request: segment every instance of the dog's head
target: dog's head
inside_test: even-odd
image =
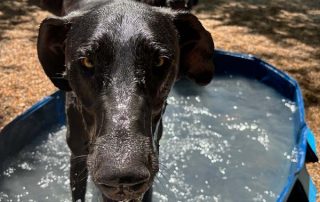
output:
[[[160,6],[165,7],[165,6],[169,7],[173,9],[180,10],[190,9],[195,5],[197,5],[198,1],[199,0],[135,0],[154,6]]]
[[[201,85],[207,84],[211,81],[214,69],[212,58],[214,47],[211,36],[203,27],[196,17],[186,12],[178,12],[137,3],[118,2],[104,5],[87,10],[74,12],[64,17],[47,18],[42,23],[39,30],[38,47],[38,55],[45,72],[55,86],[64,91],[73,91],[79,101],[84,114],[84,120],[91,138],[88,159],[89,170],[95,183],[108,198],[115,200],[119,200],[139,198],[151,185],[154,177],[158,170],[158,159],[159,143],[162,128],[161,117],[166,105],[166,99],[173,84],[179,77],[186,76]]]

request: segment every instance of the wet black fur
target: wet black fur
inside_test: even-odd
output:
[[[151,201],[151,187],[159,166],[159,143],[162,133],[162,115],[165,110],[167,96],[175,81],[181,77],[186,76],[202,86],[209,83],[212,77],[214,68],[212,58],[214,47],[211,36],[202,26],[198,19],[190,13],[155,7],[143,3],[126,0],[80,0],[78,1],[65,1],[61,12],[67,15],[60,17],[53,17],[45,19],[40,26],[38,42],[38,55],[45,72],[55,86],[67,92],[66,109],[68,125],[67,136],[67,142],[72,154],[71,158],[70,181],[73,201],[80,199],[84,202],[88,171],[91,175],[94,182],[103,194],[104,201],[113,201],[129,199],[133,201],[144,195],[143,201]],[[89,58],[94,67],[90,69],[86,68],[80,61],[85,57]],[[164,64],[158,68],[159,57],[165,58]],[[143,1],[152,5],[158,5],[150,1]]]

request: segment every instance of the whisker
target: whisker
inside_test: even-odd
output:
[[[82,155],[80,156],[71,157],[70,160],[71,162],[72,160],[72,163],[76,165],[81,163],[86,162],[87,158],[87,155]]]
[[[84,176],[83,178],[78,181],[79,182],[80,182],[88,178],[88,175]]]
[[[168,182],[169,182],[169,178],[168,180],[167,175],[166,176],[163,172],[159,171],[159,173],[163,179],[164,179]]]
[[[77,178],[79,178],[83,175],[85,176],[83,177],[88,177],[88,173],[87,175],[88,171],[87,168],[85,168],[80,172],[78,173]],[[81,181],[81,180],[80,179],[80,181]]]
[[[164,163],[163,163],[159,161],[159,165],[162,166],[160,169],[163,168],[161,169],[168,170],[167,164],[166,166]]]
[[[71,160],[75,160],[75,159],[87,157],[89,155],[81,155],[77,156],[73,156],[72,155]]]
[[[159,192],[162,193],[166,193],[165,185],[164,185],[158,176],[157,175],[155,179],[158,181],[154,184],[154,185],[160,189]]]

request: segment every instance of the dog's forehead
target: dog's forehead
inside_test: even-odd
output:
[[[144,41],[159,43],[168,46],[174,46],[177,38],[176,32],[170,17],[165,14],[140,4],[125,4],[125,6],[113,5],[115,6],[108,5],[86,13],[79,19],[77,21],[72,34],[74,43],[77,47],[84,46],[89,46],[92,44],[99,46],[99,43],[114,43],[127,44],[134,42]],[[128,5],[134,6],[130,9],[127,9]]]
[[[112,41],[117,41],[126,42],[138,36],[148,39],[152,39],[156,37],[152,26],[150,26],[149,22],[144,19],[141,15],[135,15],[122,13],[118,13],[107,17],[100,17],[100,22],[96,25],[95,30],[96,37],[99,38],[99,34],[100,36],[104,35],[112,38]]]

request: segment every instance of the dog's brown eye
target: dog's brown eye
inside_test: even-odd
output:
[[[166,60],[166,58],[162,56],[160,56],[157,61],[155,65],[156,67],[160,67],[164,65]]]
[[[92,62],[89,58],[85,57],[81,59],[81,64],[85,67],[89,69],[92,69],[94,67]]]

